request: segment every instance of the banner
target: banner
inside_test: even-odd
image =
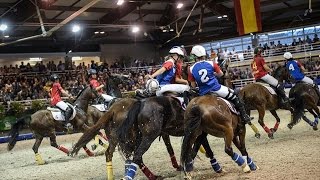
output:
[[[234,5],[237,23],[237,28],[240,36],[241,35],[247,34],[249,33],[258,32],[262,31],[261,21],[260,4],[260,0],[234,0]]]

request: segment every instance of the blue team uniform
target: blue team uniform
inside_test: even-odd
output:
[[[290,75],[297,81],[298,81],[302,80],[305,76],[301,71],[300,67],[301,65],[301,64],[295,60],[291,60],[287,62],[286,66],[289,71]]]
[[[199,93],[200,95],[204,95],[212,91],[218,91],[221,87],[221,86],[218,81],[214,74],[215,70],[215,66],[218,66],[211,61],[201,61],[194,64],[194,65],[190,67],[190,71],[199,88]]]
[[[163,67],[164,67],[168,70],[166,71],[162,74],[158,75],[156,78],[159,83],[159,85],[164,85],[171,84],[175,76],[176,71],[176,67],[173,61],[171,60],[167,60],[169,61],[164,62]]]

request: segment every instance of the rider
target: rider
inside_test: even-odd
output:
[[[108,103],[113,99],[115,98],[109,95],[105,94],[104,94],[102,89],[104,86],[104,85],[99,83],[97,79],[97,71],[94,69],[90,69],[88,73],[89,75],[89,82],[92,87],[95,88],[96,91],[100,94],[101,94],[101,95],[105,101],[106,102]]]
[[[252,70],[254,77],[256,81],[261,79],[262,80],[272,86],[276,88],[277,94],[280,96],[281,100],[281,106],[285,106],[288,105],[289,101],[289,100],[285,93],[283,84],[278,82],[279,81],[272,76],[268,74],[268,72],[272,72],[272,70],[265,62],[261,54],[263,50],[262,48],[258,47],[257,46],[254,50],[254,59],[251,65]]]
[[[174,47],[170,49],[169,54],[165,62],[163,63],[162,67],[155,72],[151,75],[147,75],[147,77],[152,79],[156,77],[157,80],[160,86],[160,88],[156,91],[156,95],[158,96],[162,96],[162,94],[166,92],[171,91],[179,93],[183,93],[184,99],[185,100],[183,100],[179,98],[180,100],[184,102],[185,106],[187,102],[185,101],[187,95],[190,88],[188,84],[188,81],[182,78],[181,75],[177,74],[177,72],[181,72],[183,70],[179,69],[183,67],[179,66],[177,68],[177,63],[183,60],[183,59],[185,55],[181,47],[177,46],[174,46]],[[177,84],[174,83],[179,83]]]
[[[191,83],[191,87],[196,87],[196,83],[199,88],[199,93],[201,96],[212,92],[223,98],[224,98],[233,102],[237,110],[240,112],[242,120],[246,123],[250,122],[250,118],[245,109],[244,104],[240,99],[234,92],[233,90],[225,86],[219,84],[218,80],[217,80],[216,76],[221,77],[223,73],[218,65],[214,62],[210,60],[207,60],[205,47],[197,45],[192,48],[191,53],[193,55],[196,57],[196,63],[190,67],[190,70],[188,75],[188,79]]]
[[[72,96],[65,91],[61,86],[59,82],[59,78],[57,74],[52,74],[50,78],[53,83],[52,85],[51,92],[51,104],[52,106],[56,106],[60,109],[64,111],[65,115],[65,118],[66,128],[71,128],[72,126],[70,122],[69,121],[72,115],[73,111],[73,109],[67,105],[64,101],[61,100],[61,94],[63,94],[71,98]]]
[[[285,58],[287,62],[286,61],[286,66],[289,71],[290,75],[296,80],[294,81],[300,81],[313,85],[313,86],[316,90],[316,91],[319,96],[319,88],[317,84],[310,78],[304,75],[305,69],[303,65],[298,61],[294,60],[291,53],[289,52],[285,52],[284,54],[284,58]]]

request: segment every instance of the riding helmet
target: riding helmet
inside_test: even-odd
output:
[[[51,82],[52,81],[56,81],[55,80],[59,79],[59,76],[56,74],[52,74],[50,77]]]

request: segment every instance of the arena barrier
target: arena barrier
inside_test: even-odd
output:
[[[17,141],[21,141],[26,140],[34,139],[33,134],[34,133],[28,133],[24,134],[20,134],[17,138],[16,137]],[[9,141],[10,137],[8,136],[3,136],[5,137],[0,137],[0,144],[5,143],[7,143]],[[64,135],[67,133],[63,132],[56,132],[56,135]]]

